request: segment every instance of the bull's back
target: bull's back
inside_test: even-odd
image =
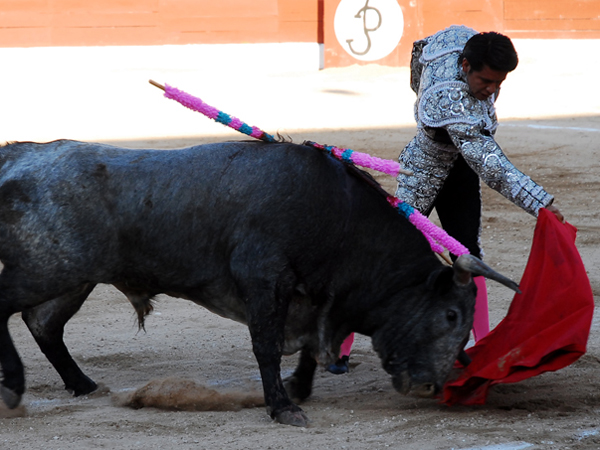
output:
[[[4,163],[0,173],[0,258],[4,262],[20,264],[38,271],[53,266],[58,270],[89,276],[92,270],[98,282],[109,282],[125,273],[138,277],[153,273],[163,278],[174,277],[181,283],[194,278],[217,276],[215,267],[223,267],[236,247],[249,240],[262,240],[264,245],[277,246],[281,251],[292,255],[320,245],[320,239],[332,238],[326,231],[334,225],[330,217],[345,217],[348,207],[347,176],[338,163],[317,150],[292,144],[269,144],[245,142],[212,144],[179,150],[134,150],[70,141],[57,141],[49,144],[16,143],[0,149],[0,158]]]
[[[234,251],[254,245],[253,251],[258,255],[284,254],[291,259],[302,259],[304,264],[310,264],[321,258],[321,254],[338,243],[341,235],[331,230],[342,226],[350,207],[347,189],[347,175],[339,163],[317,150],[292,144],[269,144],[242,142],[200,146],[182,150],[156,153],[152,152],[140,162],[136,174],[145,181],[143,187],[129,184],[126,195],[118,201],[123,220],[118,229],[127,254],[134,254],[140,247],[154,255],[161,255],[161,263],[177,269],[182,281],[223,277]]]

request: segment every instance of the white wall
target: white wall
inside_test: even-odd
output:
[[[134,47],[0,48],[0,142],[11,140],[45,141],[60,138],[89,140],[129,139],[229,134],[226,128],[163,97],[162,92],[148,83],[148,79],[178,87],[214,106],[270,133],[286,132],[298,129],[344,129],[390,127],[414,124],[413,113],[414,93],[410,90],[408,69],[372,65],[320,70],[321,49],[318,44],[241,44],[237,45],[207,45]],[[497,105],[500,119],[563,116],[600,115],[600,90],[596,87],[600,69],[600,40],[514,40],[521,62],[515,73],[509,74]],[[311,137],[295,135],[295,140]]]

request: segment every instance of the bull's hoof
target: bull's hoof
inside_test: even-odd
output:
[[[309,419],[303,411],[299,410],[300,411],[284,411],[278,414],[276,414],[275,419],[278,423],[300,427],[308,427]]]
[[[0,385],[0,394],[6,406],[10,409],[15,409],[20,403],[22,396],[2,385]]]
[[[89,394],[97,390],[98,386],[94,381],[86,377],[87,378],[81,381],[83,382],[79,382],[77,386],[65,386],[66,390],[75,397],[77,397]]]

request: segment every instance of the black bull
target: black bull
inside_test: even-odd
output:
[[[0,148],[0,259],[4,266],[0,276],[0,358],[3,374],[1,394],[8,407],[17,407],[25,388],[23,365],[8,333],[9,316],[19,311],[40,347],[74,395],[87,394],[98,387],[75,364],[63,341],[64,327],[98,282],[114,285],[128,297],[143,322],[152,297],[160,293],[189,299],[222,316],[247,324],[260,370],[267,408],[273,418],[285,424],[306,425],[307,417],[289,398],[302,400],[310,396],[316,363],[329,364],[335,360],[342,340],[352,331],[371,336],[375,349],[398,391],[433,395],[442,387],[472,325],[476,289],[470,275],[489,269],[473,258],[461,257],[454,269],[442,265],[421,233],[390,207],[381,189],[359,171],[313,148],[289,143],[267,144],[256,142],[220,143],[171,151],[122,149],[104,145],[63,140],[44,144],[14,143]],[[280,374],[280,356],[301,350],[300,365],[284,387]]]

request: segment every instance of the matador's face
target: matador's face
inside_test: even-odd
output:
[[[473,96],[480,100],[485,100],[497,91],[502,83],[506,78],[508,72],[494,70],[485,65],[483,67],[481,71],[474,71],[467,60],[463,58],[462,65],[462,70],[466,73],[467,79],[467,83]]]

